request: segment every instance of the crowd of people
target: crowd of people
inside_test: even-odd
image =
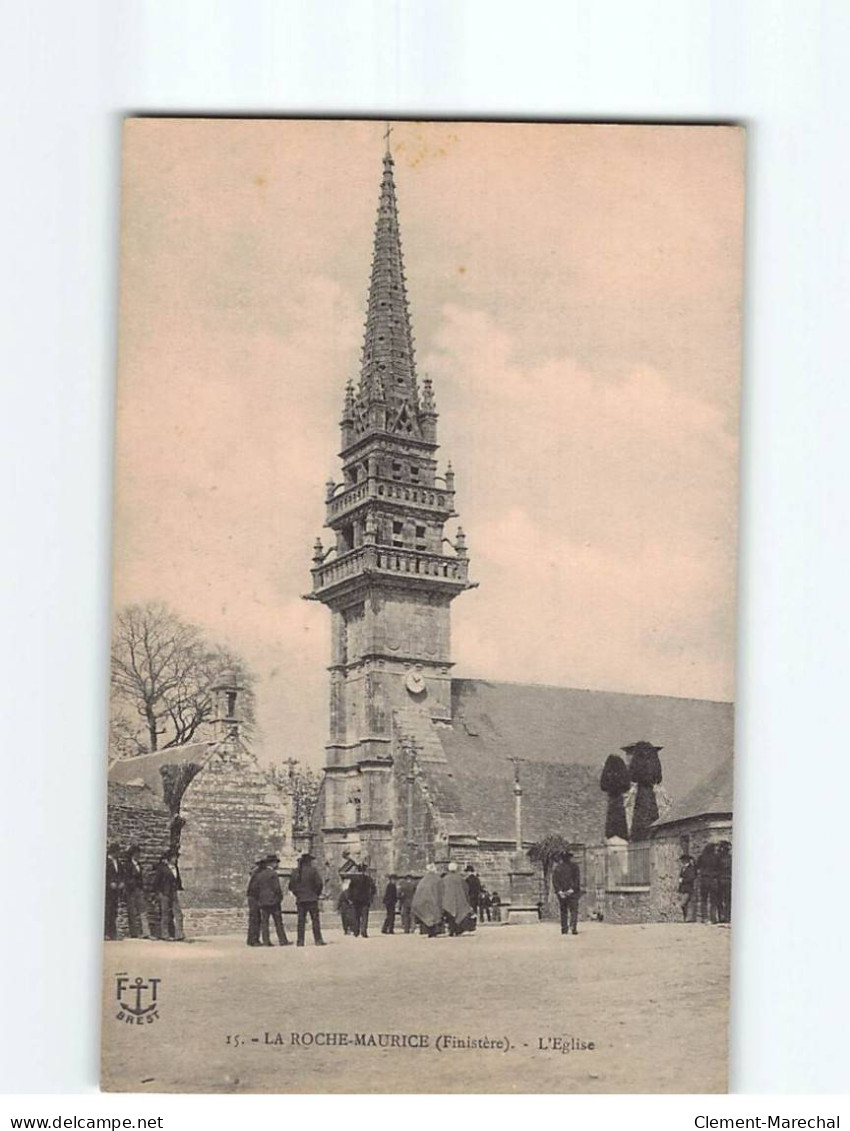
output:
[[[457,862],[450,862],[441,874],[435,864],[428,865],[424,875],[418,879],[411,873],[389,875],[381,897],[384,913],[381,934],[394,934],[398,918],[404,934],[418,931],[431,937],[444,932],[454,936],[471,931],[479,921],[500,921],[501,899],[497,891],[490,893],[483,886],[472,865],[468,865],[463,875],[459,875]],[[368,874],[366,864],[360,863],[343,877],[337,907],[344,933],[355,937],[368,938],[369,911],[377,891],[374,881]]]
[[[456,861],[450,861],[442,872],[431,862],[420,879],[411,873],[389,875],[380,898],[384,913],[381,934],[395,934],[397,917],[405,934],[418,932],[432,939],[442,933],[454,937],[474,931],[478,923],[501,921],[502,901],[498,891],[487,891],[471,863],[462,874]],[[124,902],[129,937],[184,941],[180,894],[183,888],[176,849],[170,847],[145,874],[140,846],[134,843],[124,853],[115,841],[108,846],[106,864],[105,939],[117,940],[119,905]],[[279,874],[280,857],[273,853],[255,862],[247,886],[248,923],[247,946],[274,946],[270,933],[273,923],[278,946],[290,946],[283,919],[283,878],[296,903],[296,946],[303,947],[309,918],[315,945],[324,946],[319,905],[325,884],[310,853],[302,854],[295,869],[286,877]],[[681,854],[677,893],[684,922],[730,923],[731,915],[732,846],[727,840],[707,844],[696,859],[686,851]],[[344,934],[368,939],[370,911],[379,893],[365,863],[356,864],[349,858],[340,873],[341,890],[336,904]],[[551,873],[552,886],[559,905],[561,934],[576,934],[581,890],[580,870],[568,850],[560,854]]]
[[[128,933],[131,938],[155,938],[174,941],[184,941],[183,918],[179,894],[183,888],[176,850],[171,848],[161,855],[154,868],[149,886],[141,860],[141,848],[136,843],[123,852],[119,843],[111,842],[107,848],[105,890],[105,918],[104,935],[106,940],[115,940],[118,936],[117,924],[120,902],[124,902],[127,917]],[[155,916],[149,916],[146,892],[148,886],[153,898]]]
[[[472,931],[482,918],[491,921],[495,909],[497,916],[502,902],[497,893],[488,893],[470,864],[461,876],[456,862],[449,862],[442,874],[434,863],[427,865],[424,875],[418,879],[411,873],[389,875],[381,897],[384,913],[381,934],[394,934],[398,917],[403,933],[410,934],[417,930],[430,938],[446,932],[453,937]],[[377,891],[374,881],[368,874],[366,863],[352,866],[351,871],[341,877],[342,885],[337,905],[344,934],[368,939],[369,910]]]
[[[716,923],[731,923],[732,854],[730,841],[723,840],[707,844],[696,859],[687,852],[683,852],[680,858],[678,890],[683,921],[688,922],[698,921]]]

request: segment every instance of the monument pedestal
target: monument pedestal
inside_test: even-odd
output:
[[[505,914],[504,918],[508,924],[533,923],[539,922],[540,918],[538,902],[540,897],[538,879],[536,874],[533,870],[522,867],[518,867],[509,874],[510,905],[504,908]]]

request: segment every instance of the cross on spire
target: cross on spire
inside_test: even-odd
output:
[[[385,150],[386,154],[390,155],[390,137],[393,127],[388,120],[385,124],[384,136],[385,144]]]

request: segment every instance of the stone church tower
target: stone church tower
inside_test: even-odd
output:
[[[381,873],[401,866],[405,843],[404,778],[413,772],[401,766],[401,746],[431,732],[434,721],[451,719],[450,604],[470,584],[464,534],[459,527],[453,545],[445,535],[445,524],[454,517],[454,477],[450,464],[443,475],[437,474],[437,412],[430,378],[418,382],[402,255],[392,157],[388,149],[384,160],[359,382],[346,385],[341,422],[342,483],[327,483],[326,522],[334,540],[327,551],[317,539],[313,560],[311,597],[331,610],[330,723],[324,783],[317,815],[317,846],[324,861],[339,863],[344,848],[367,859]]]

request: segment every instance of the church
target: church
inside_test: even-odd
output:
[[[454,678],[450,627],[452,603],[474,585],[464,530],[455,526],[455,471],[438,461],[438,414],[432,382],[418,379],[401,244],[393,158],[388,148],[384,158],[359,380],[345,387],[341,420],[341,481],[327,483],[325,505],[331,545],[315,541],[310,599],[323,603],[331,614],[330,719],[323,782],[313,821],[313,852],[331,879],[337,877],[346,853],[367,862],[379,886],[389,873],[420,875],[427,862],[474,864],[487,888],[498,890],[516,915],[533,913],[541,896],[540,877],[528,859],[529,846],[557,833],[573,846],[594,904],[623,919],[668,917],[649,897],[655,858],[653,845],[666,842],[663,835],[627,847],[606,845],[606,797],[599,786],[602,766],[612,753],[644,740],[662,751],[664,797],[675,810],[673,862],[686,842],[686,798],[706,796],[699,786],[732,762],[733,710],[731,703]]]

